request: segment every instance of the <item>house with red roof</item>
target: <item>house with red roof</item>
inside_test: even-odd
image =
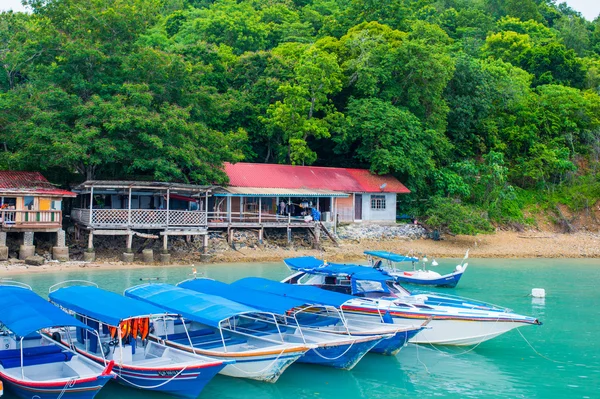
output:
[[[321,215],[321,220],[333,221],[335,216],[341,222],[396,222],[396,199],[398,194],[406,194],[411,192],[392,175],[376,175],[365,169],[328,167],[302,166],[254,163],[225,163],[225,171],[229,178],[229,185],[215,193],[215,201],[209,205],[209,211],[228,214],[229,221],[239,222],[253,218],[258,211],[261,215],[261,221],[272,220],[280,220],[288,216],[292,218],[301,218],[312,215],[312,209],[316,209]]]
[[[68,251],[64,243],[64,231],[62,231],[62,200],[66,197],[76,197],[75,193],[60,189],[50,183],[40,172],[10,171],[0,171],[0,260],[8,257],[8,250],[6,246],[6,233],[23,233],[23,242],[19,257],[23,259],[35,252],[33,245],[33,233],[38,232],[62,232],[62,238],[57,246],[61,248],[58,252]]]

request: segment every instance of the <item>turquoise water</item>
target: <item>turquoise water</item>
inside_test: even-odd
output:
[[[469,269],[456,289],[441,291],[503,305],[517,312],[537,317],[545,323],[541,326],[528,326],[510,332],[473,348],[437,348],[409,345],[394,358],[368,354],[351,372],[306,365],[292,365],[275,385],[218,376],[205,389],[199,398],[263,398],[268,399],[289,398],[439,398],[600,398],[600,262],[596,260],[485,260],[471,259]],[[140,279],[159,278],[161,282],[175,283],[189,277],[191,267],[157,268],[116,271],[89,270],[12,276],[17,280],[30,284],[38,293],[45,296],[50,285],[70,279],[83,279],[96,282],[100,287],[119,292],[132,285],[143,283]],[[282,263],[260,264],[222,264],[197,267],[198,274],[228,282],[251,275],[280,279],[289,273]],[[168,398],[164,395],[143,393],[111,383],[98,395],[97,399],[144,398]],[[540,303],[529,296],[531,288],[546,288],[547,297]],[[441,272],[450,271],[456,263],[451,260],[439,260]],[[9,393],[5,398],[14,399]]]

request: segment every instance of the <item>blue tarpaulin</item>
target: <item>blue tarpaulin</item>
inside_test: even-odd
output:
[[[249,313],[261,313],[258,309],[253,308],[213,295],[205,294],[167,284],[146,284],[130,288],[125,291],[126,296],[145,301],[181,315],[186,319],[207,325],[213,327],[219,328],[219,323],[223,320],[239,315]]]
[[[32,291],[24,288],[9,286],[0,286],[0,322],[16,335],[23,337],[45,328],[73,326],[88,329],[89,328],[54,305],[45,300]]]
[[[239,286],[234,286],[218,281],[207,279],[197,279],[193,280],[188,280],[177,285],[184,288],[199,292],[223,297],[230,300],[268,312],[284,315],[288,311],[296,308],[305,306],[307,304],[300,300],[284,297],[261,291]]]
[[[59,289],[49,294],[50,300],[60,305],[77,313],[97,320],[112,326],[118,326],[120,322],[131,318],[155,316],[162,316],[167,312],[156,306],[139,301],[111,292],[92,286],[71,286]]]
[[[325,290],[316,287],[288,284],[257,277],[247,277],[230,284],[234,287],[242,287],[265,292],[277,295],[284,297],[291,298],[310,304],[322,304],[339,308],[348,301],[355,298],[352,296]]]
[[[284,262],[292,269],[306,272],[312,274],[319,274],[335,276],[349,276],[354,279],[377,281],[383,282],[395,279],[383,271],[377,270],[367,266],[363,266],[348,264],[339,264],[326,262],[313,257],[286,258]]]
[[[385,251],[364,251],[364,254],[380,258],[389,260],[393,262],[406,262],[404,261],[413,262],[418,262],[419,258],[407,256]]]

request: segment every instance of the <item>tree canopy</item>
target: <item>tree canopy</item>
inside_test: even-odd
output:
[[[596,179],[600,154],[600,18],[590,22],[565,5],[549,0],[384,0],[26,0],[32,13],[2,12],[0,21],[0,168],[40,170],[61,183],[93,178],[138,178],[224,184],[223,162],[246,161],[309,165],[365,167],[376,173],[397,175],[413,192],[403,205],[413,213],[429,215],[432,224],[458,231],[444,216],[477,220],[467,232],[488,231],[490,222],[524,222],[520,196],[523,190],[553,190],[586,177]]]

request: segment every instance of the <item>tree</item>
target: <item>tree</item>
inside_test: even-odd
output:
[[[329,96],[338,92],[341,88],[341,72],[336,56],[321,50],[312,45],[305,50],[294,69],[295,76],[291,83],[282,84],[278,90],[283,99],[272,104],[267,111],[267,117],[263,120],[270,128],[282,131],[283,141],[287,146],[287,154],[279,153],[279,159],[286,159],[293,164],[312,164],[316,159],[316,153],[309,148],[307,140],[311,137],[318,138],[330,138],[330,129],[341,116],[334,108],[329,100]]]

